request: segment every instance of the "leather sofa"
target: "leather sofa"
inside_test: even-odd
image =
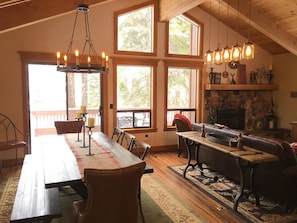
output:
[[[275,155],[279,157],[278,161],[258,165],[256,169],[254,181],[254,187],[258,193],[268,197],[277,201],[286,208],[296,204],[297,202],[297,164],[295,154],[290,146],[288,142],[279,139],[253,135],[241,130],[236,130],[209,124],[201,123],[193,123],[192,126],[194,131],[200,131],[203,124],[204,126],[206,134],[210,134],[214,137],[223,138],[222,143],[229,140],[236,140],[240,132],[242,135],[242,141],[243,145],[267,152]],[[200,161],[206,164],[211,168],[222,173],[227,177],[239,182],[240,176],[238,168],[235,159],[216,150],[209,148],[206,146],[201,146],[199,151]],[[245,181],[247,186],[249,184],[249,173],[250,169],[246,167]],[[220,143],[220,139],[216,142]]]

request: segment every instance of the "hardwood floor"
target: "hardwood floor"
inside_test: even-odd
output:
[[[225,209],[219,204],[210,198],[186,180],[179,176],[175,174],[170,170],[169,171],[168,166],[184,164],[188,161],[185,156],[179,157],[177,156],[177,152],[161,152],[159,153],[152,153],[148,154],[146,160],[154,169],[154,175],[172,191],[176,192],[176,194],[191,206],[196,213],[204,218],[207,222],[212,223],[228,222],[237,223],[241,223],[245,222],[229,210]],[[16,166],[18,167],[13,166],[7,167],[3,167],[2,172],[3,176],[2,179],[6,177],[15,176],[19,176],[21,169],[21,165]]]

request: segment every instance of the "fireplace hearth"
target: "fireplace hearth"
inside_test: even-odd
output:
[[[217,110],[217,123],[224,125],[230,128],[235,129],[244,130],[245,128],[245,110],[243,109],[232,109],[228,110]]]

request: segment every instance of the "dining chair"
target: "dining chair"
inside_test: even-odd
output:
[[[135,141],[134,139],[133,143],[130,147],[129,151],[131,152],[140,158],[140,159],[145,160],[145,158],[149,152],[151,148],[152,147],[148,144],[135,138]]]
[[[124,131],[121,139],[119,142],[123,147],[130,151],[131,151],[132,148],[135,140],[136,138],[135,136],[129,133]]]
[[[137,223],[138,215],[138,193],[139,183],[145,167],[145,162],[138,162],[140,163],[116,169],[85,169],[84,172],[85,181],[88,193],[88,198],[85,200],[75,201],[73,204],[73,208],[74,218],[76,223],[95,223],[99,222],[118,223]]]
[[[64,121],[55,121],[54,124],[58,135],[59,134],[74,133],[78,133],[81,132],[82,128],[82,127],[84,123],[82,120],[78,121],[73,120],[68,120]]]
[[[19,164],[18,163],[18,150],[19,148],[23,148],[25,149],[25,153],[28,153],[29,147],[29,145],[24,141],[20,139],[20,136],[24,138],[24,134],[18,129],[16,125],[9,117],[5,115],[0,113],[0,175],[2,178],[2,164],[1,153],[2,151],[11,150],[15,149],[15,165]]]
[[[124,132],[123,130],[117,127],[114,127],[113,131],[112,132],[111,139],[117,142],[118,143],[119,143],[123,140],[122,139]]]

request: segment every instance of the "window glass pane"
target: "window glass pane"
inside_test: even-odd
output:
[[[137,127],[150,127],[150,113],[148,112],[137,112],[139,113],[135,113],[134,126]]]
[[[196,56],[198,55],[199,30],[199,26],[195,23],[184,16],[181,15],[174,18],[169,21],[169,43],[168,41],[169,47],[168,46],[169,52],[169,54],[191,55]]]
[[[151,105],[151,93],[150,95],[151,87],[151,78],[152,68],[147,66],[126,66],[119,65],[117,68],[117,103],[118,109],[150,109]]]
[[[80,73],[68,73],[67,77],[68,83],[68,98],[69,118],[72,119],[76,117],[76,113],[80,111],[80,106],[83,105],[87,106],[88,117],[92,117],[95,118],[95,126],[99,125],[98,115],[98,111],[100,104],[100,75],[93,73],[86,74]]]
[[[118,112],[117,115],[117,126],[120,128],[133,128],[133,113],[131,112]]]
[[[153,6],[148,6],[135,11],[118,16],[118,25],[117,29],[118,35],[118,50],[123,51],[145,52],[149,53],[153,52],[153,26],[154,22],[153,13],[154,9]]]
[[[195,69],[183,68],[169,68],[168,71],[168,94],[167,107],[168,109],[173,108],[195,108],[196,96],[196,73],[197,73]]]
[[[168,77],[167,108],[167,126],[172,126],[172,122],[175,114],[181,113],[185,115],[189,118],[191,122],[195,122],[196,96],[196,84],[197,70],[189,68],[176,68],[170,67],[172,68],[168,68]]]

